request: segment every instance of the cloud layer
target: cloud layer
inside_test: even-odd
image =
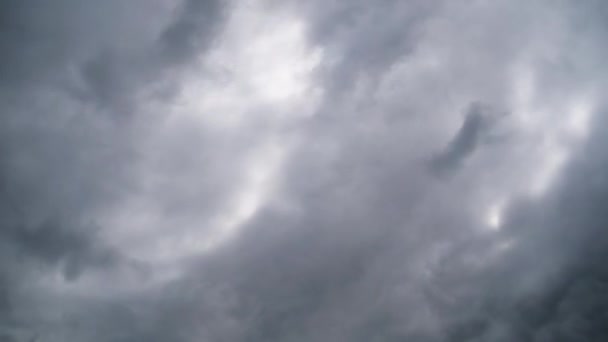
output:
[[[608,254],[605,205],[608,201],[606,137],[605,68],[608,7],[600,2],[548,1],[307,1],[218,0],[54,1],[6,0],[0,9],[0,340],[13,341],[489,341],[605,341],[608,337],[608,274],[602,262]]]

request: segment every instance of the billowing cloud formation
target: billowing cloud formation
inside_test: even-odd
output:
[[[0,4],[0,255],[0,340],[15,341],[604,341],[608,339],[608,275],[602,263],[608,255],[605,206],[608,196],[604,90],[608,7],[599,2],[550,1],[336,1],[281,2],[257,0],[7,1]]]

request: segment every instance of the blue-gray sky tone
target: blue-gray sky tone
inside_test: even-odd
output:
[[[0,4],[0,341],[83,342],[531,342],[608,341],[608,123],[608,105],[602,92],[608,87],[608,1],[542,0],[309,0],[3,0]]]

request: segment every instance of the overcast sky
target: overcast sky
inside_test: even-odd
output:
[[[181,342],[503,342],[608,341],[608,104],[603,93],[608,85],[608,2],[597,0],[307,0],[1,0],[0,5],[0,341]]]

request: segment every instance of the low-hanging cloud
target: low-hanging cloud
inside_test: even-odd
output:
[[[599,3],[532,1],[381,1],[281,2],[257,0],[105,1],[8,1],[0,5],[0,272],[0,339],[10,341],[527,341],[604,341],[607,337],[608,284],[604,261],[608,248],[605,237],[607,189],[603,90],[607,7]]]

